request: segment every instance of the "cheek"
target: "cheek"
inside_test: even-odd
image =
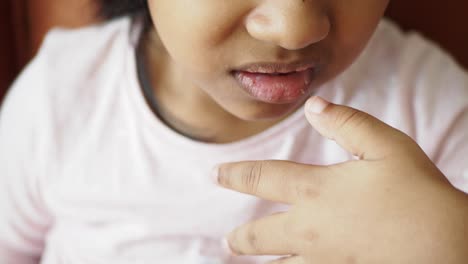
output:
[[[150,0],[149,5],[154,24],[160,38],[174,62],[181,66],[187,70],[206,74],[218,70],[223,61],[223,54],[220,43],[225,43],[240,18],[243,8],[232,3],[234,1],[204,0],[195,1],[191,0]]]
[[[350,0],[333,10],[336,15],[334,18],[336,26],[335,30],[340,42],[350,46],[362,46],[368,41],[379,22],[385,10],[388,0]]]
[[[334,25],[333,32],[333,49],[334,59],[341,62],[342,68],[352,63],[357,56],[362,52],[375,30],[383,14],[388,3],[388,0],[349,0],[347,1],[335,0],[341,4],[336,4],[332,9],[331,14],[333,14],[331,18]]]

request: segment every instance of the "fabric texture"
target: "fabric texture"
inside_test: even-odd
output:
[[[265,258],[232,258],[222,247],[221,238],[235,227],[255,218],[286,209],[284,205],[275,204],[220,188],[212,183],[210,172],[217,163],[246,160],[279,159],[314,164],[332,164],[353,158],[333,142],[323,138],[308,124],[301,109],[279,124],[255,136],[231,144],[211,144],[194,141],[177,134],[158,120],[145,102],[136,73],[135,52],[140,26],[128,17],[113,22],[77,30],[55,30],[49,34],[39,53],[12,87],[0,112],[0,263],[26,264],[33,263],[53,264],[148,263],[206,264],[213,263],[264,263]],[[392,22],[383,20],[366,50],[353,65],[337,78],[320,88],[319,95],[335,103],[351,106],[369,113],[410,135],[425,151],[457,188],[468,193],[468,75],[448,55],[416,33],[403,34]]]

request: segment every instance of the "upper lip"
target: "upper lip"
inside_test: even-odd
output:
[[[315,64],[311,62],[295,62],[291,63],[257,63],[247,64],[233,71],[240,71],[252,73],[271,74],[282,74],[286,73],[299,72],[311,69],[315,67]]]

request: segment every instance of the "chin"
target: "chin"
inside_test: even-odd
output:
[[[242,120],[247,121],[255,122],[256,121],[273,121],[278,120],[284,118],[290,114],[294,112],[302,105],[302,103],[290,104],[270,104],[261,102],[257,102],[252,105],[242,107],[240,105],[237,109],[230,111],[228,110],[230,113]]]

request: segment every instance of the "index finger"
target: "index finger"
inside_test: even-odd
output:
[[[316,198],[320,193],[326,177],[330,174],[329,170],[325,167],[302,164],[289,161],[268,160],[266,161],[248,161],[232,163],[228,163],[218,166],[214,173],[216,174],[218,183],[223,187],[269,200],[282,203],[293,204],[300,200]]]

